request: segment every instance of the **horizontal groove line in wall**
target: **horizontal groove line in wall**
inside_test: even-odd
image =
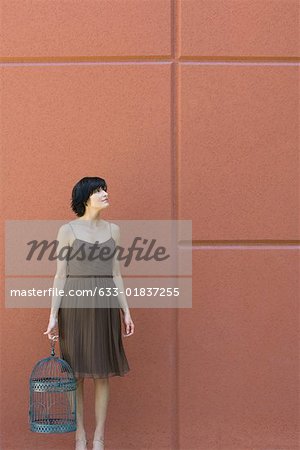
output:
[[[225,61],[223,62],[237,61],[270,62],[274,61],[275,62],[300,62],[300,56],[242,56],[203,56],[197,55],[199,56],[181,56],[176,59],[179,61]]]
[[[167,63],[188,64],[293,64],[297,65],[300,64],[300,57],[216,57],[210,57],[206,56],[200,57],[180,57],[162,56],[128,57],[124,56],[120,57],[39,57],[0,57],[0,64],[82,64],[115,64],[134,63],[138,64],[142,63],[157,64]]]
[[[32,56],[24,57],[19,56],[13,57],[0,57],[0,63],[8,63],[23,62],[27,63],[32,62],[42,62],[51,63],[68,62],[72,63],[85,62],[100,62],[98,63],[106,62],[110,62],[135,61],[139,62],[146,61],[171,61],[174,59],[169,55],[154,55],[144,56],[140,55],[130,56],[123,55],[121,56],[63,56],[46,56],[30,57]]]
[[[280,240],[278,241],[274,240],[270,241],[267,240],[263,241],[227,241],[216,240],[214,241],[181,241],[177,244],[179,248],[194,249],[255,249],[279,249],[300,250],[300,241],[297,240],[293,241],[288,240],[284,241]]]

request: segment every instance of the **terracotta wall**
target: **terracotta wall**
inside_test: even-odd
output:
[[[83,176],[102,176],[108,181],[111,203],[105,219],[193,219],[193,308],[184,310],[157,309],[132,311],[137,332],[124,343],[132,371],[129,378],[112,378],[106,438],[109,449],[256,450],[290,450],[298,448],[299,404],[299,91],[299,0],[60,0],[1,0],[1,54],[2,222],[11,219],[74,219],[69,204],[71,186]],[[3,281],[1,321],[1,450],[20,450],[73,448],[74,433],[59,436],[37,435],[28,430],[28,377],[35,361],[48,355],[49,341],[44,335],[49,313],[47,309],[5,309]],[[93,384],[87,379],[85,399],[87,432],[90,436],[94,427]]]

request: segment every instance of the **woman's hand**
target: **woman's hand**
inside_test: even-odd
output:
[[[57,325],[58,321],[57,322],[57,318],[53,317],[50,317],[47,329],[43,334],[48,334],[48,338],[50,339],[57,340],[57,339],[59,336],[52,333],[54,329]]]
[[[125,333],[127,333],[122,335],[125,337],[127,337],[133,334],[134,332],[134,324],[131,318],[131,317],[130,313],[125,313],[123,317],[123,321],[125,329]]]

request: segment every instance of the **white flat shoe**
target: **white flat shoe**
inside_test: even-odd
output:
[[[79,438],[75,439],[75,450],[87,450],[87,445],[88,441],[86,439],[82,438]]]
[[[104,438],[99,438],[101,439],[94,439],[93,442],[93,450],[104,450]]]

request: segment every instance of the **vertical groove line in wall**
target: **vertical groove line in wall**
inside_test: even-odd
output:
[[[178,89],[177,78],[178,62],[177,58],[178,44],[178,15],[179,2],[176,0],[171,0],[170,4],[171,8],[170,12],[171,16],[170,24],[171,28],[171,56],[172,60],[170,68],[170,112],[171,116],[170,120],[171,144],[171,215],[172,220],[178,220],[178,130]],[[178,319],[178,308],[175,307],[172,315],[172,319],[174,334],[174,339],[172,347],[174,367],[173,397],[172,411],[173,409],[172,420],[172,449],[176,450],[179,449],[179,405],[178,360]],[[175,231],[175,242],[173,238],[173,246],[177,241],[177,225],[171,229]],[[176,257],[175,266],[175,273],[178,273],[178,262]]]

